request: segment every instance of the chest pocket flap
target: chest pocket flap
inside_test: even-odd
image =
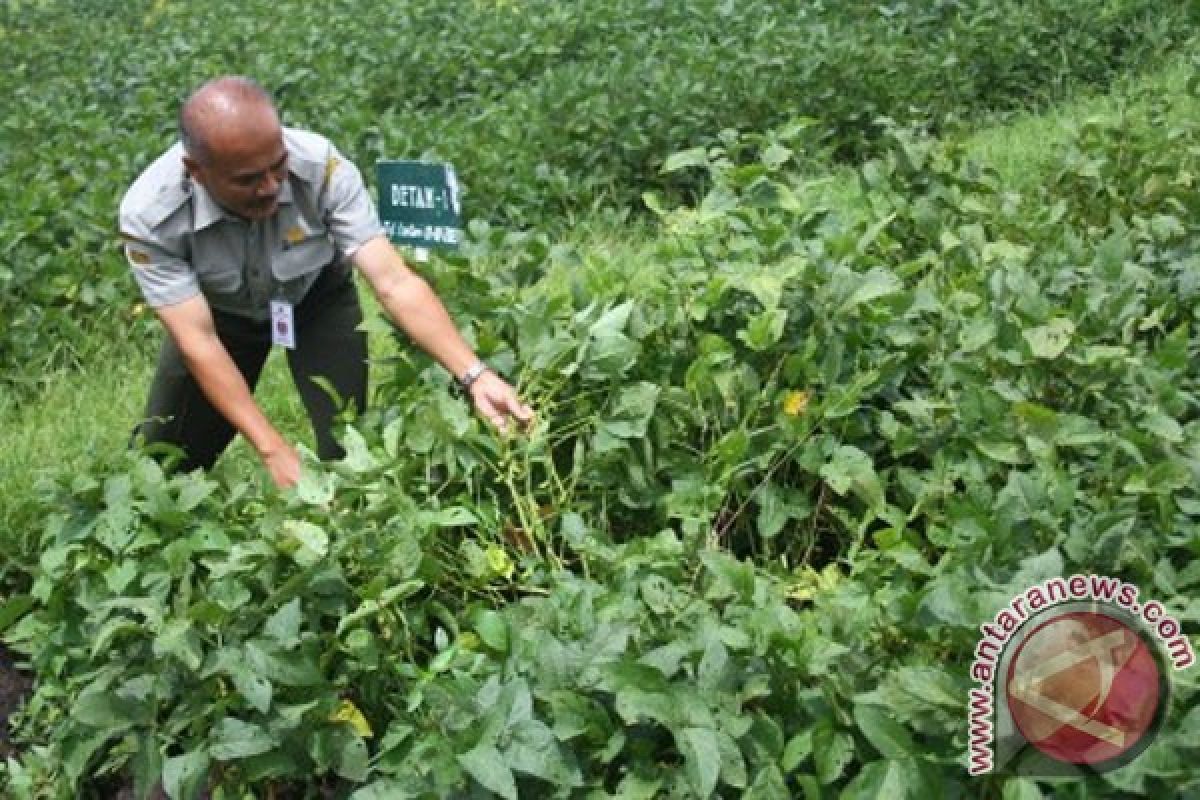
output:
[[[281,281],[290,281],[323,268],[334,260],[335,249],[326,230],[315,227],[302,219],[298,220],[284,228],[278,248],[273,252],[271,267],[275,278]]]
[[[197,279],[204,291],[219,294],[235,294],[241,289],[243,282],[242,272],[240,263],[228,257],[224,258],[197,258],[194,267]]]

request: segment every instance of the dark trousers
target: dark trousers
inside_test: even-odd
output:
[[[338,459],[344,454],[333,435],[333,422],[339,408],[327,392],[312,379],[323,377],[332,385],[343,403],[350,404],[360,412],[365,409],[367,386],[367,335],[357,329],[363,317],[348,266],[336,265],[328,267],[295,310],[296,349],[286,351],[289,368],[315,433],[319,458]],[[183,449],[184,458],[176,467],[185,471],[211,467],[237,433],[230,423],[214,408],[191,375],[174,340],[168,335],[163,341],[143,420],[136,430],[148,445],[166,443]],[[251,389],[255,388],[271,347],[271,324],[213,310],[217,335]]]

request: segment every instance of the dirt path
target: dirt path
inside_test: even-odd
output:
[[[0,758],[5,758],[14,752],[14,747],[9,738],[8,720],[11,713],[19,707],[32,689],[32,678],[15,667],[13,655],[0,644]]]

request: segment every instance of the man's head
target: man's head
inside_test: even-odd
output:
[[[287,155],[279,119],[271,98],[263,88],[250,79],[241,77],[222,77],[201,85],[182,105],[179,118],[180,135],[185,148],[184,165],[192,179],[203,186],[223,208],[246,219],[263,219],[274,213],[278,206],[278,194],[287,176]]]

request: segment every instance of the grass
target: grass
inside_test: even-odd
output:
[[[1120,81],[1112,92],[1088,96],[1037,114],[1022,114],[1011,117],[1005,124],[981,128],[966,138],[965,143],[971,153],[997,170],[1004,182],[1018,186],[1030,184],[1052,168],[1054,153],[1063,146],[1070,129],[1092,118],[1125,118],[1135,125],[1150,98],[1166,95],[1176,100],[1171,119],[1195,118],[1200,111],[1200,99],[1188,90],[1188,82],[1195,76],[1200,52],[1200,41],[1196,43],[1152,75]]]
[[[96,455],[126,446],[135,417],[129,412],[142,401],[138,396],[149,379],[152,357],[147,348],[137,348],[131,353],[127,343],[105,342],[81,358],[88,368],[78,372],[61,371],[36,400],[18,406],[10,396],[0,396],[0,425],[4,432],[0,455],[0,481],[5,489],[0,500],[0,555],[4,554],[5,542],[15,544],[18,552],[24,549],[19,545],[36,523],[30,502],[40,479],[88,471],[96,459]],[[0,561],[0,579],[6,565]]]
[[[0,483],[5,490],[0,497],[0,586],[6,581],[6,571],[33,552],[31,537],[37,526],[36,486],[41,479],[90,472],[107,454],[127,446],[130,429],[142,409],[153,368],[154,342],[116,338],[99,344],[83,358],[86,369],[61,372],[36,399],[23,405],[0,395]],[[1194,115],[1200,111],[1200,101],[1188,91],[1187,83],[1194,70],[1194,56],[1185,52],[1151,75],[1128,80],[1111,93],[1080,98],[1044,113],[1010,116],[1003,123],[974,133],[963,139],[967,150],[996,169],[1009,186],[1031,185],[1047,172],[1073,127],[1092,117],[1120,116],[1137,125],[1139,108],[1147,97],[1169,94],[1177,100],[1176,115]],[[311,432],[280,352],[270,358],[257,394],[267,416],[292,440],[312,446]],[[626,226],[620,215],[599,215],[576,226],[570,240],[582,252],[617,254],[630,259],[653,244],[653,230],[640,226]],[[253,453],[239,437],[217,466],[221,472],[266,484]],[[857,202],[857,183],[853,170],[843,169],[820,183],[827,203],[850,210]],[[398,345],[393,337],[372,336],[370,353],[376,358],[393,353]],[[380,312],[369,292],[362,292],[367,315]],[[12,563],[7,567],[3,560],[6,551]]]
[[[1004,184],[1016,188],[1032,185],[1046,176],[1068,141],[1072,130],[1090,119],[1126,119],[1130,125],[1144,124],[1144,112],[1149,98],[1168,96],[1175,101],[1170,121],[1200,116],[1200,96],[1187,86],[1197,73],[1197,64],[1200,60],[1200,40],[1196,40],[1156,70],[1148,74],[1128,77],[1120,81],[1109,92],[1084,94],[1055,107],[1035,112],[1009,112],[989,125],[976,128],[960,137],[963,146],[977,160],[995,169]],[[829,179],[819,182],[824,201],[836,209],[853,209],[859,202],[859,189],[855,169],[841,166]]]

